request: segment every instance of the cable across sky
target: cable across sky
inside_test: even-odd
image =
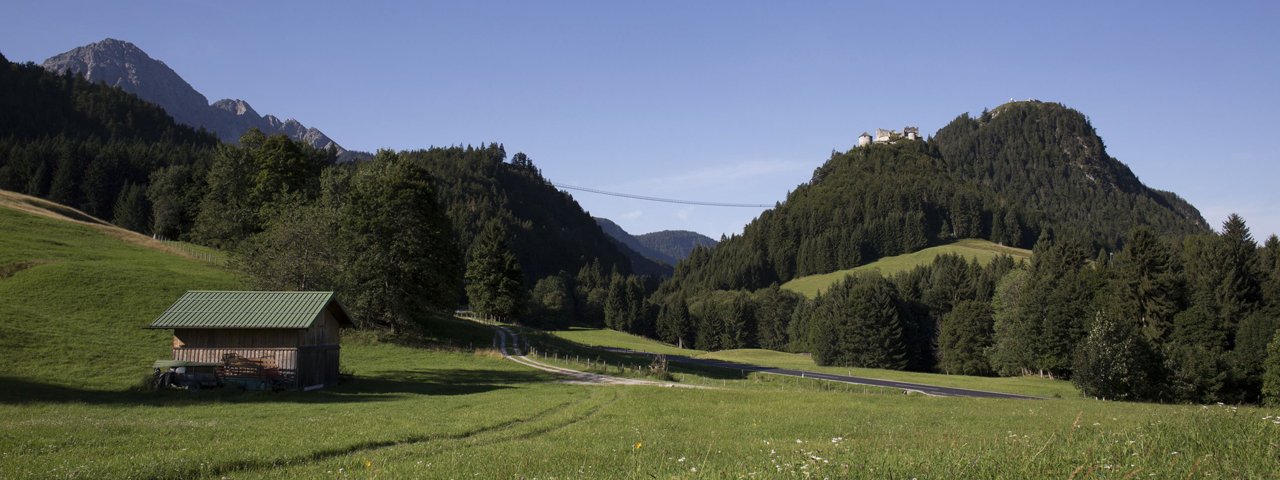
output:
[[[606,191],[585,187],[550,182],[553,186],[563,189],[576,190],[605,195],[649,201],[679,204],[708,206],[723,207],[764,208],[771,208],[775,205],[761,204],[731,203],[697,201],[673,199],[639,195]]]

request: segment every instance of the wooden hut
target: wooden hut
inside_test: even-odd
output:
[[[218,363],[222,365],[222,374],[231,379],[259,379],[277,387],[308,390],[336,385],[339,374],[339,327],[353,325],[353,319],[331,292],[199,291],[188,291],[149,325],[153,329],[173,329],[172,359],[181,361]]]

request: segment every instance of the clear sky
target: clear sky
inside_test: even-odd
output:
[[[510,153],[525,151],[552,181],[629,193],[694,200],[774,204],[835,151],[849,149],[862,131],[915,125],[929,135],[963,112],[976,113],[1014,98],[1062,102],[1087,114],[1114,155],[1151,187],[1175,191],[1193,203],[1216,228],[1231,211],[1243,214],[1259,241],[1280,229],[1280,144],[1280,2],[856,2],[696,1],[582,2],[322,2],[172,1],[82,2],[8,0],[1,6],[0,51],[13,61],[36,61],[108,37],[130,41],[165,62],[211,100],[229,97],[247,100],[259,113],[296,118],[349,148],[367,150],[501,142]],[[739,232],[761,209],[678,206],[575,192],[574,196],[591,214],[611,218],[632,233],[687,228],[715,237]]]

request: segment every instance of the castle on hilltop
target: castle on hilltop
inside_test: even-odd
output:
[[[901,133],[894,130],[876,128],[876,134],[874,138],[868,133],[864,132],[859,136],[858,146],[864,146],[873,143],[891,143],[900,139],[915,140],[920,139],[919,134],[918,127],[906,126]]]

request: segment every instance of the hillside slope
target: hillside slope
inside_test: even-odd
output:
[[[0,197],[0,318],[0,348],[6,361],[0,362],[0,380],[6,379],[90,389],[118,389],[140,380],[152,360],[168,357],[170,345],[168,332],[141,329],[185,291],[196,289],[234,289],[242,284],[235,274],[211,264],[183,257],[148,237],[108,225],[73,210],[5,192]]]
[[[976,119],[964,114],[939,131],[936,139],[870,145],[835,154],[815,171],[810,181],[797,187],[779,207],[766,211],[737,235],[706,254],[695,254],[678,266],[668,290],[754,289],[803,276],[853,268],[883,257],[897,255],[960,238],[978,238],[1025,248],[1032,246],[1042,228],[1088,239],[1097,245],[1114,247],[1131,228],[1147,224],[1161,234],[1204,233],[1209,228],[1196,209],[1175,195],[1145,187],[1125,165],[1107,155],[1102,142],[1084,115],[1059,104],[1032,101],[1006,104]]]
[[[463,247],[469,246],[487,222],[496,219],[504,223],[514,238],[512,249],[520,263],[528,285],[532,286],[537,280],[563,272],[571,276],[584,266],[597,261],[606,273],[616,268],[621,274],[659,272],[660,266],[643,258],[628,258],[571,196],[548,183],[526,155],[518,153],[508,163],[505,149],[496,143],[481,147],[439,147],[402,153],[427,168],[438,181],[438,193]]]
[[[1001,246],[985,240],[965,239],[956,242],[924,249],[916,252],[890,257],[882,258],[868,264],[849,269],[828,273],[798,277],[783,284],[782,288],[813,298],[832,284],[854,274],[873,271],[887,277],[919,267],[932,264],[938,256],[947,254],[958,255],[967,259],[972,259],[986,265],[999,255],[1008,255],[1017,260],[1029,260],[1032,252],[1028,250]]]

